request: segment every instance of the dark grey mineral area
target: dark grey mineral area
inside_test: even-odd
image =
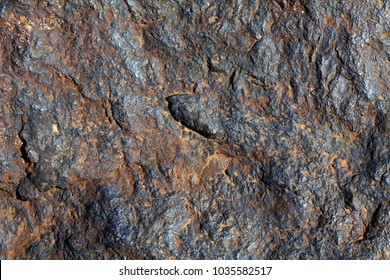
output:
[[[316,0],[33,0],[0,0],[0,259],[390,259],[390,2],[385,0],[328,1]]]

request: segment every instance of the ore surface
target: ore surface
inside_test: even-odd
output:
[[[0,259],[390,259],[390,47],[390,2],[382,0],[331,1],[311,0],[194,0],[143,0],[0,0]]]

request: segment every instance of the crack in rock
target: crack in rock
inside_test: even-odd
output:
[[[181,123],[188,128],[194,131],[207,138],[212,139],[222,140],[225,134],[223,127],[218,114],[218,110],[213,109],[209,107],[197,97],[187,94],[181,95],[173,95],[166,98],[168,102],[168,107],[171,114],[175,120]]]

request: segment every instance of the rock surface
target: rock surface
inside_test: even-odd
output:
[[[390,92],[390,2],[382,0],[333,1],[307,0],[198,0],[194,1],[178,0],[1,0],[0,8],[0,259],[374,259],[390,259]]]

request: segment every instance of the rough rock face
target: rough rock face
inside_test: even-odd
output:
[[[117,259],[128,258],[169,259],[390,259],[390,76],[390,2],[383,0],[330,1],[312,0],[178,0],[0,0],[0,259]]]

